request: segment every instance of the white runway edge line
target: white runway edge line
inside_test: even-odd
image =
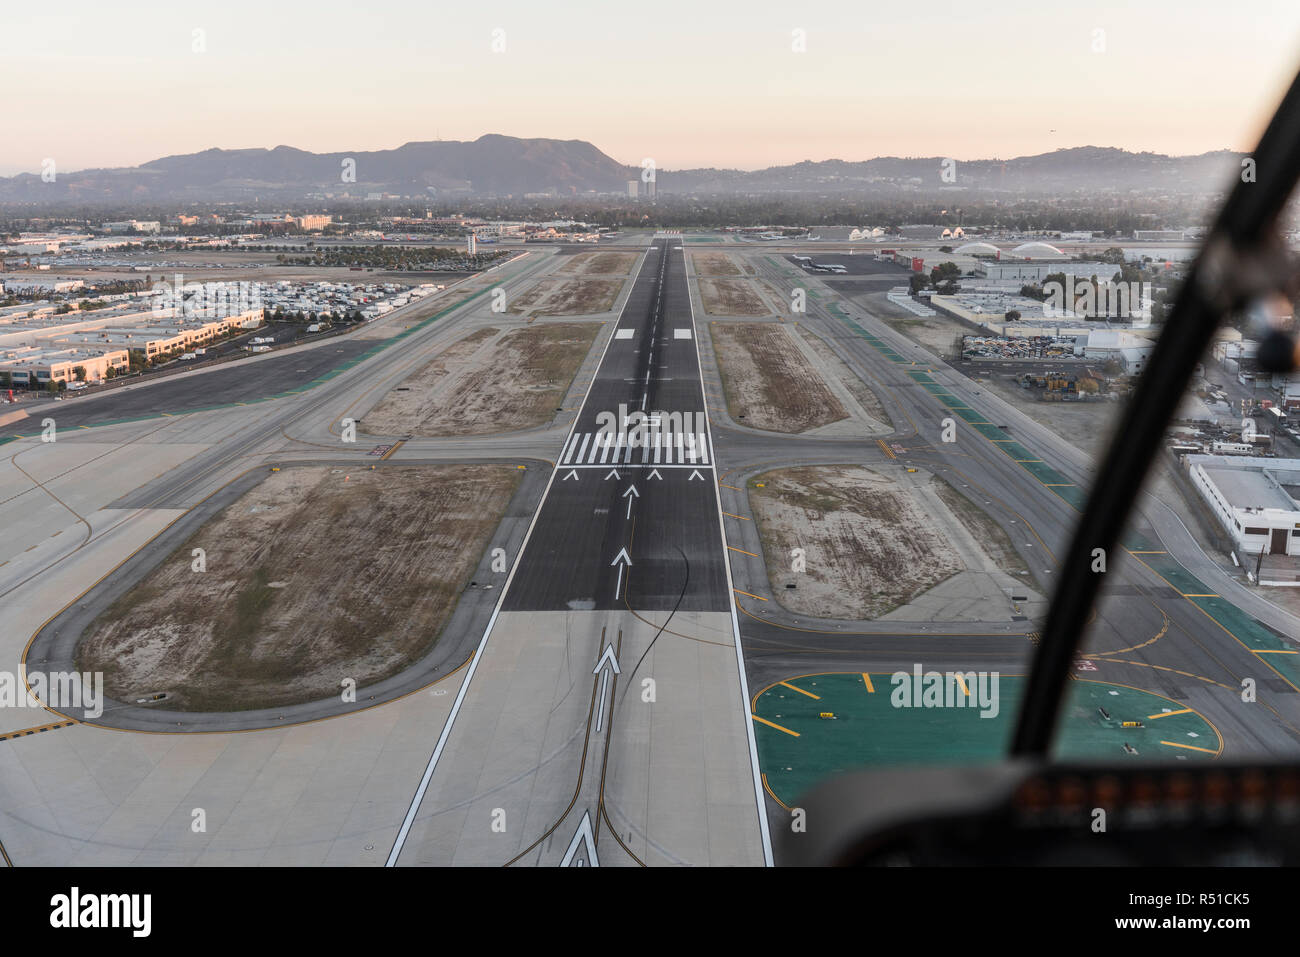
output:
[[[482,637],[477,647],[410,806],[386,862],[385,867],[395,866],[449,736],[516,572],[541,511],[549,495],[559,469],[555,468],[548,480],[546,488],[538,504]],[[566,444],[571,440],[577,424],[581,420],[590,393],[589,389],[570,428]],[[611,330],[594,375],[598,375],[615,336]],[[647,263],[651,251],[646,250],[632,287]],[[630,290],[618,319],[614,324],[615,330],[632,297]],[[766,825],[764,821],[765,845],[766,841]],[[753,748],[751,727],[751,751]]]
[[[763,848],[764,866],[773,867],[773,860],[766,802],[762,782],[750,702],[750,695],[744,662],[725,524],[721,507],[721,493],[718,485],[719,477],[715,471],[710,471],[714,478],[714,493],[723,550],[722,554],[727,580],[727,596],[732,622],[744,724],[746,731],[751,762],[755,798]],[[683,248],[683,261],[688,305],[690,310],[693,347],[696,351],[702,403],[704,409],[709,451],[713,451],[711,431],[711,418],[708,413],[708,403],[704,399],[702,360],[699,353],[699,341],[690,289],[690,275],[686,268],[686,256]],[[716,469],[716,457],[711,468]]]

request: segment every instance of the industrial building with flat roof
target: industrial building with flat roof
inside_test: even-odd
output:
[[[1300,555],[1300,503],[1295,499],[1300,493],[1300,459],[1264,459],[1242,456],[1187,455],[1184,461],[1192,481],[1232,540],[1243,559],[1260,555]]]
[[[116,374],[125,373],[129,367],[129,354],[126,348],[96,350],[73,348],[24,348],[0,350],[0,379],[7,379],[10,387],[22,388],[54,382],[69,383],[80,380],[75,371],[81,367],[86,382],[95,382],[108,378],[110,369]]]

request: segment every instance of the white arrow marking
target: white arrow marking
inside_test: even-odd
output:
[[[629,566],[633,563],[624,546],[611,563],[611,567],[622,562]]]
[[[617,470],[612,470],[605,476],[605,480],[609,480],[612,476],[617,481],[620,477],[620,476]]]
[[[657,469],[653,469],[646,478],[651,479],[657,479],[662,480],[662,476]]]
[[[606,669],[601,672],[601,680],[599,700],[599,708],[597,715],[596,730],[598,734],[601,730],[603,725],[603,717],[605,710],[605,704],[609,673]]]
[[[599,866],[589,812],[584,812],[584,816],[571,842],[561,863],[561,867],[584,866],[581,860],[575,866],[573,862],[581,844],[585,850],[586,863],[590,866]]]
[[[698,470],[693,470],[691,474],[688,478],[688,481],[693,480],[698,478],[703,481],[703,477]]]
[[[607,663],[611,667],[614,674],[621,674],[621,672],[612,643],[609,643],[605,649],[593,670],[593,675],[598,674]]]
[[[569,473],[561,481],[566,481],[570,479],[578,480],[578,475],[576,471],[571,469]]]
[[[639,498],[639,494],[634,485],[629,487],[629,489],[623,493],[623,497],[628,498],[627,509],[626,519],[630,519],[630,515],[634,498]]]

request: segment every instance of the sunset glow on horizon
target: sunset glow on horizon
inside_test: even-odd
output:
[[[55,157],[61,170],[134,165],[159,157],[202,150],[292,146],[317,152],[384,149],[419,140],[471,140],[486,133],[589,141],[620,162],[637,165],[650,156],[660,168],[729,167],[752,169],[809,160],[859,160],[888,155],[1004,158],[1088,145],[1177,154],[1250,148],[1300,62],[1300,5],[1284,0],[1249,0],[1226,10],[1214,1],[1052,4],[1011,0],[988,7],[934,0],[920,19],[915,8],[847,3],[657,4],[643,11],[585,2],[556,7],[509,2],[489,9],[392,2],[361,8],[342,2],[259,4],[239,0],[217,7],[148,1],[127,14],[82,0],[65,5],[11,9],[0,42],[0,76],[10,92],[0,173],[39,172],[43,158]]]

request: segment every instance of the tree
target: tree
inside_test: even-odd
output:
[[[1019,320],[1021,317],[1021,313],[1017,310],[1012,309],[1007,311],[1004,317],[1008,320]]]
[[[914,295],[931,284],[930,279],[922,273],[916,272],[909,277],[910,292]]]
[[[85,367],[80,365],[74,367],[73,372],[74,376],[78,382],[85,382],[87,377],[87,371]]]

